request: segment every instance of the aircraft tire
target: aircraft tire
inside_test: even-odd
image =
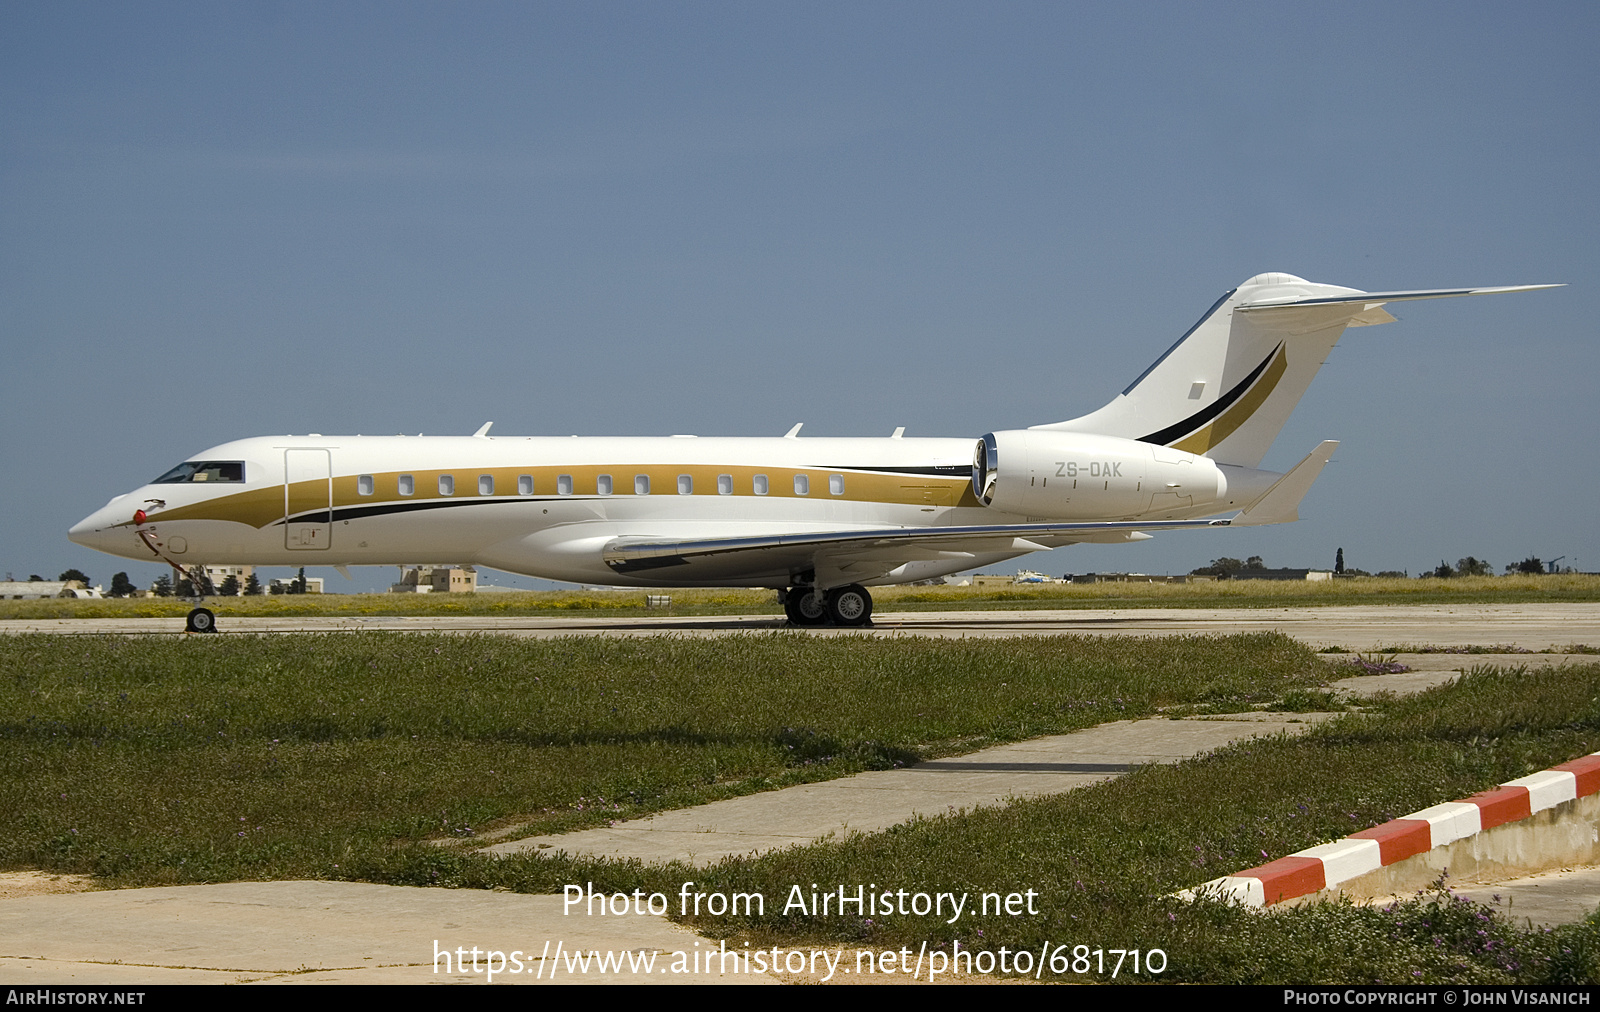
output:
[[[829,614],[824,602],[808,587],[789,589],[785,596],[785,610],[790,623],[797,626],[813,626],[825,624],[829,619]]]
[[[827,598],[827,616],[832,623],[839,626],[864,626],[870,624],[872,609],[872,599],[870,593],[861,585],[849,585],[829,591]]]
[[[213,612],[205,608],[195,608],[188,613],[185,633],[216,633],[215,617]]]

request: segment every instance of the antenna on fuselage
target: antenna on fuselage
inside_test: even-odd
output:
[[[472,435],[475,437],[487,437],[487,434],[494,423],[491,421],[487,421]]]
[[[804,423],[802,421],[801,423],[797,423],[787,432],[783,438],[790,439],[796,439]]]

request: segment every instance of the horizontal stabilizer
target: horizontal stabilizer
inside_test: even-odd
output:
[[[1245,312],[1318,306],[1356,304],[1375,306],[1390,302],[1411,301],[1477,295],[1510,293],[1540,290],[1565,286],[1558,284],[1536,285],[1359,293],[1329,297],[1303,299],[1285,298],[1243,303],[1234,308],[1236,312]]]
[[[1231,521],[1237,526],[1263,525],[1292,522],[1298,519],[1298,506],[1338,446],[1338,441],[1329,440],[1323,442],[1293,468],[1272,485],[1262,497]]]

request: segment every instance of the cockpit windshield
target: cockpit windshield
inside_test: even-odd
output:
[[[153,483],[162,484],[193,482],[220,482],[241,483],[245,481],[243,461],[194,461],[181,464],[158,477]]]

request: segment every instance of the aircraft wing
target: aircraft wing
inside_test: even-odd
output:
[[[907,562],[992,554],[1020,554],[1080,542],[1121,542],[1148,539],[1150,531],[1229,526],[1232,519],[1211,519],[886,528],[811,532],[689,540],[671,540],[621,536],[604,545],[603,559],[614,571],[631,575],[689,565],[698,571],[715,570],[740,575],[785,573],[807,569],[836,570],[856,580],[874,579]]]
[[[1004,542],[1041,537],[1053,539],[1071,535],[1074,540],[1088,540],[1097,534],[1118,533],[1116,540],[1127,540],[1125,533],[1164,529],[1181,529],[1230,525],[1231,519],[1065,523],[885,528],[677,541],[661,541],[645,538],[617,538],[606,545],[604,552],[607,563],[664,559],[666,566],[681,558],[737,552],[786,548],[862,548],[913,545],[950,546],[955,550],[997,551],[1012,547]]]

